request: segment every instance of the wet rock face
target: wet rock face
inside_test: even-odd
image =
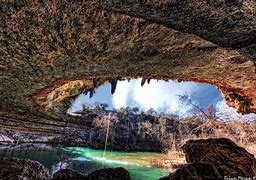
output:
[[[238,146],[230,140],[225,138],[220,138],[222,139],[191,140],[186,143],[182,148],[186,155],[186,159],[188,163],[208,163],[214,165],[217,169],[221,175],[238,176],[252,176],[256,174],[256,160],[253,155],[249,153],[243,148]]]
[[[30,180],[49,180],[51,179],[50,176],[48,169],[47,169],[39,163],[38,162],[27,159],[9,158],[0,158],[0,179],[3,180],[25,180],[23,179]]]
[[[79,173],[72,170],[68,169],[59,170],[59,171],[55,173],[52,180],[72,180],[70,179],[79,180],[130,180],[130,177],[128,171],[123,168],[119,167],[121,168],[112,168],[97,170],[87,175],[83,175]]]
[[[186,159],[189,164],[188,164],[183,167],[179,168],[176,172],[172,174],[168,177],[163,178],[163,180],[166,179],[178,180],[183,178],[188,179],[222,179],[226,176],[227,177],[236,177],[251,178],[256,175],[256,160],[254,156],[246,151],[244,148],[238,146],[230,140],[225,138],[220,138],[218,139],[210,139],[190,140],[182,147],[184,152],[186,155]]]
[[[147,79],[167,79],[190,80],[200,82],[206,82],[214,84],[227,96],[228,103],[242,113],[256,112],[256,78],[254,61],[255,51],[255,1],[250,0],[238,1],[196,1],[192,0],[172,1],[158,1],[154,0],[146,1],[102,1],[94,0],[78,2],[64,1],[43,1],[23,1],[19,4],[14,1],[1,1],[0,6],[0,84],[0,108],[5,110],[26,112],[33,114],[48,115],[52,116],[56,114],[65,112],[72,99],[87,88],[93,96],[94,87],[99,85],[99,79],[111,80],[112,92],[116,91],[116,77],[128,78],[133,77],[143,77]]]

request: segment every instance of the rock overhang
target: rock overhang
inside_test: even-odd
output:
[[[77,96],[85,89],[90,89],[95,85],[94,81],[98,78],[102,80],[101,83],[119,77],[123,78],[132,77],[143,77],[149,79],[160,79],[167,80],[172,79],[211,83],[217,86],[223,94],[228,104],[234,107],[240,112],[245,113],[256,112],[256,80],[253,48],[247,53],[243,50],[253,46],[252,41],[248,41],[248,46],[243,45],[243,39],[254,38],[255,16],[248,10],[253,1],[245,1],[239,13],[250,13],[234,25],[232,29],[218,29],[223,26],[223,14],[213,13],[214,2],[208,4],[214,16],[214,22],[218,21],[216,31],[204,23],[208,16],[203,19],[197,19],[199,12],[193,15],[191,11],[182,12],[181,16],[166,12],[169,6],[164,1],[157,2],[148,0],[147,6],[143,7],[141,3],[136,1],[130,4],[122,1],[118,3],[114,1],[59,2],[51,1],[27,1],[20,4],[1,2],[1,12],[0,40],[1,98],[0,107],[8,110],[23,111],[35,114],[39,112],[43,114],[56,117],[64,113],[73,98]],[[188,2],[187,7],[195,8],[205,1],[194,2],[190,1],[182,1],[178,7],[182,9],[182,3]],[[190,18],[193,23],[196,18],[200,24],[188,25],[182,30],[183,25]],[[231,6],[226,9],[225,13],[233,13]],[[239,22],[245,29],[239,31]],[[209,14],[209,8],[205,8],[205,15]],[[221,42],[221,30],[225,32]],[[146,11],[149,6],[151,11]],[[200,13],[204,6],[200,7]],[[240,42],[242,46],[236,46]],[[136,11],[140,7],[141,11]]]

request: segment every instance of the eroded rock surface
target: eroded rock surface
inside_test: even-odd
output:
[[[0,179],[3,180],[25,180],[23,179],[30,180],[48,180],[52,179],[50,177],[49,170],[43,166],[39,163],[38,162],[27,159],[9,158],[0,158]]]
[[[200,164],[192,163],[194,164],[189,164],[185,165],[177,170],[176,171],[176,172],[169,177],[164,177],[159,179],[162,180],[170,180],[168,179],[175,180],[191,179],[196,180],[218,180],[223,179],[220,174],[216,168],[216,167],[211,164],[199,163]]]
[[[117,0],[107,1],[102,0],[97,3],[98,6],[110,11],[135,17],[139,17],[143,19],[176,29],[176,30],[192,34],[195,34],[201,37],[217,44],[223,47],[229,47],[240,50],[242,52],[255,60],[256,56],[255,45],[256,34],[255,30],[256,24],[256,12],[254,8],[256,6],[256,2],[252,0],[238,0],[230,1],[226,0],[206,1],[201,0],[197,1],[192,0],[170,1],[163,0],[161,1],[154,0],[144,1],[135,0],[129,1],[119,1]]]
[[[244,148],[238,146],[230,140],[225,138],[211,139],[190,140],[183,146],[183,150],[186,156],[186,159],[189,164],[182,167],[168,177],[163,178],[176,180],[184,178],[187,179],[222,179],[226,176],[227,177],[232,177],[239,178],[237,177],[248,178],[253,178],[256,174],[256,160],[254,156],[246,151]]]
[[[188,163],[206,163],[213,164],[217,168],[221,175],[238,176],[250,177],[256,174],[256,160],[254,156],[246,151],[244,148],[238,146],[230,140],[225,138],[218,139],[212,139],[190,140],[183,146],[183,150],[186,155],[186,159]]]
[[[54,117],[64,121],[66,117],[62,116],[73,99],[85,89],[89,90],[93,94],[95,79],[103,79],[97,85],[111,79],[113,86],[118,78],[143,77],[147,79],[169,79],[188,80],[211,83],[217,86],[223,93],[227,102],[241,113],[256,112],[256,78],[254,61],[255,53],[255,2],[251,0],[245,0],[240,2],[230,1],[196,1],[188,0],[167,2],[154,0],[146,1],[109,1],[92,0],[83,2],[61,1],[0,1],[0,8],[0,94],[0,108],[14,114],[21,111],[46,117]]]

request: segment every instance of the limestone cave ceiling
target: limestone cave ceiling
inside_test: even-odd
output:
[[[7,1],[1,0],[0,6],[0,109],[4,110],[54,116],[58,117],[65,112],[72,99],[78,95],[85,89],[93,90],[97,78],[97,86],[108,81],[115,82],[119,79],[142,77],[146,79],[167,79],[187,80],[212,83],[220,89],[229,105],[234,107],[240,112],[245,113],[256,112],[256,76],[255,72],[256,52],[256,0],[250,0],[223,0],[135,0],[124,1],[120,0],[59,1],[37,0],[17,1],[13,0]]]

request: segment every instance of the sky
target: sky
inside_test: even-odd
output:
[[[203,83],[186,82],[168,81],[170,82],[163,81],[151,80],[150,84],[145,83],[143,87],[141,87],[141,79],[134,79],[129,81],[119,81],[115,92],[112,96],[110,91],[111,87],[109,83],[101,86],[96,90],[96,92],[92,98],[89,98],[89,95],[82,94],[77,98],[73,104],[68,110],[68,112],[74,112],[82,109],[83,102],[86,102],[92,105],[96,102],[105,103],[109,104],[109,109],[124,107],[128,106],[131,107],[138,107],[142,111],[146,111],[151,108],[153,108],[159,113],[163,112],[166,114],[175,114],[181,117],[187,116],[191,115],[197,111],[192,104],[187,101],[182,101],[180,97],[185,95],[192,100],[192,103],[201,108],[206,110],[209,104],[211,104],[215,107],[216,111],[216,115],[221,116],[226,116],[225,119],[237,119],[243,115],[236,113],[236,111],[225,103],[221,94],[214,85]],[[256,117],[255,115],[248,115],[244,118],[251,118],[251,116]]]

